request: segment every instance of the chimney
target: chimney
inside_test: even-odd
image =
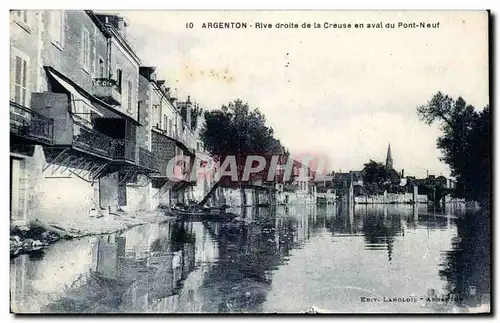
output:
[[[127,30],[128,24],[127,20],[123,17],[122,17],[117,14],[96,14],[97,18],[102,22],[106,24],[108,24],[115,28],[118,33],[120,34],[123,39],[126,39]]]
[[[165,82],[165,80],[158,80],[156,81],[157,85],[162,93],[166,95]]]
[[[190,96],[188,94],[187,99],[188,104],[190,101]]]
[[[139,69],[139,74],[141,75],[150,81],[156,81],[156,71],[155,73],[156,67],[152,66],[140,66]]]
[[[402,169],[401,173],[401,177],[404,178],[404,169]]]
[[[128,24],[124,17],[118,17],[117,22],[117,29],[122,38],[126,40],[126,33],[128,25]]]

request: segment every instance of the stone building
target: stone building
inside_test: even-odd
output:
[[[191,123],[191,113],[192,107],[189,99],[185,102],[176,102],[176,98],[172,97],[170,90],[165,84],[165,80],[158,80],[155,67],[140,66],[139,97],[140,115],[147,115],[149,121],[147,131],[151,138],[151,150],[157,156],[160,172],[152,175],[152,188],[151,192],[152,208],[161,205],[173,205],[177,203],[186,203],[193,198],[193,187],[196,183],[195,152],[195,141]]]
[[[150,151],[150,144],[144,137],[138,138],[139,130],[142,126],[138,118],[138,89],[140,60],[125,39],[126,23],[116,15],[96,15],[90,11],[21,11],[11,11],[11,94],[10,98],[11,164],[11,216],[14,224],[25,224],[36,219],[51,221],[76,220],[86,218],[91,214],[102,214],[108,212],[141,210],[149,208],[148,193],[150,175],[159,171],[155,156]]]
[[[10,191],[11,224],[24,226],[35,220],[52,223],[85,221],[91,216],[101,216],[155,209],[160,205],[173,205],[202,199],[214,186],[214,177],[217,166],[204,147],[200,137],[204,122],[203,114],[198,104],[189,97],[184,101],[178,101],[171,94],[165,80],[158,79],[154,67],[144,66],[127,39],[128,21],[119,15],[77,10],[16,10],[10,12],[11,37],[10,42]],[[295,162],[293,166],[293,187],[297,194],[308,198],[315,193],[315,186],[311,185],[314,175],[310,170],[300,176],[303,165]],[[168,174],[169,164],[173,158],[172,174]]]

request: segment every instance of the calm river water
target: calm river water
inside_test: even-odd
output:
[[[136,227],[121,233],[60,242],[39,253],[19,256],[11,260],[11,309],[16,312],[111,313],[166,313],[303,312],[314,306],[320,310],[345,313],[392,312],[460,312],[489,310],[490,289],[488,223],[484,216],[465,210],[463,206],[450,206],[438,211],[422,206],[415,208],[410,205],[357,205],[353,208],[338,206],[305,206],[247,209],[245,221],[230,224],[173,221]]]

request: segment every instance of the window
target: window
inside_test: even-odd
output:
[[[104,78],[104,73],[105,69],[104,65],[104,61],[101,56],[100,58],[99,56],[98,63],[98,70],[97,72],[98,78]]]
[[[132,112],[132,103],[133,95],[132,90],[133,92],[132,86],[132,82],[129,80],[127,83],[127,110],[128,112]]]
[[[28,102],[28,77],[27,73],[28,69],[28,59],[26,55],[17,50],[13,50],[11,57],[11,100],[15,102],[24,106],[27,106]]]
[[[96,60],[97,54],[96,45],[97,43],[96,38],[97,40],[96,32],[96,28],[98,28],[94,26],[94,32],[92,44],[92,56],[88,58],[90,58],[91,66],[91,68],[93,72],[93,77],[96,77],[97,73],[96,72],[98,69],[98,61]]]
[[[168,133],[168,119],[167,115],[164,115],[164,128],[163,130]]]
[[[160,106],[157,104],[153,104],[153,117],[154,119],[153,123],[157,129],[160,129],[161,117],[160,110]]]
[[[122,70],[118,67],[117,66],[116,73],[116,80],[117,86],[121,92],[122,82]]]
[[[171,119],[169,119],[169,128],[168,126],[170,133],[171,138],[173,135],[174,137],[173,130],[173,120]]]
[[[28,11],[26,10],[15,10],[11,11],[11,16],[16,24],[26,31],[26,32],[31,33],[31,30],[29,24],[29,18]]]
[[[16,10],[15,13],[17,17],[18,20],[26,24],[28,24],[28,15],[27,10]]]
[[[82,48],[81,61],[83,69],[87,71],[88,73],[90,70],[90,49],[91,51],[90,42],[90,37],[89,33],[87,29],[83,29],[82,32]]]
[[[13,20],[22,28],[27,32],[31,32],[30,28],[29,27],[29,20],[28,11],[26,10],[12,10],[11,12]]]
[[[65,25],[64,16],[64,11],[51,11],[50,16],[50,32],[52,40],[52,41],[57,47],[62,48],[64,44],[63,39],[64,41],[64,23]]]

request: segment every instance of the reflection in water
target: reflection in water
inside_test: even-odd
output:
[[[387,250],[388,258],[389,262],[392,261],[392,254],[394,241],[394,237],[401,234],[401,215],[390,215],[387,208],[383,208],[382,215],[378,214],[367,214],[363,226],[363,230],[366,243],[366,250]]]
[[[488,222],[465,213],[463,208],[448,208],[439,212],[423,207],[384,205],[329,206],[303,206],[247,208],[245,222],[232,223],[170,222],[140,226],[121,233],[57,243],[42,254],[22,255],[11,260],[11,287],[13,310],[24,312],[84,312],[97,313],[120,312],[213,312],[218,313],[241,312],[297,312],[306,310],[313,305],[339,312],[409,312],[454,310],[457,306],[468,307],[489,303],[489,258]],[[454,295],[453,304],[439,307],[429,303],[399,304],[376,303],[369,306],[360,302],[360,297],[379,295],[389,297],[424,296],[430,293],[441,295]]]
[[[490,260],[489,213],[483,212],[461,219],[456,223],[457,227],[458,235],[452,239],[452,249],[445,252],[444,261],[440,273],[448,282],[446,287],[449,296],[455,298],[459,305],[470,307],[477,306],[483,304],[489,304],[490,286]]]

